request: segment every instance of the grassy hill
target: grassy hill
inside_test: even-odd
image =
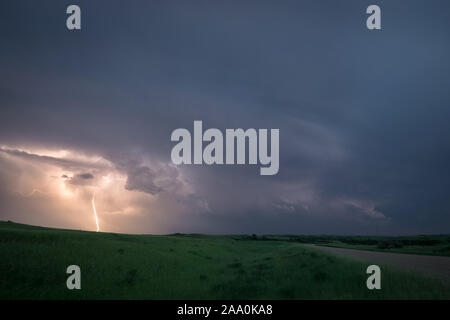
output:
[[[7,299],[417,299],[450,299],[450,287],[431,279],[427,279],[413,274],[401,272],[382,266],[382,289],[370,291],[366,288],[366,264],[303,247],[300,243],[292,241],[256,241],[253,237],[243,236],[171,235],[163,236],[114,234],[42,228],[0,221],[0,299]],[[82,290],[67,290],[66,285],[66,267],[73,264],[81,266]]]

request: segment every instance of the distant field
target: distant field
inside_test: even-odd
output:
[[[366,287],[366,264],[305,247],[289,238],[260,241],[261,237],[241,236],[170,235],[164,236],[113,234],[41,228],[0,221],[0,299],[7,299],[420,299],[450,299],[450,287],[439,282],[409,273],[401,272],[382,266],[382,290],[369,291]],[[82,289],[69,291],[66,287],[66,267],[72,264],[80,265],[82,275]]]
[[[310,243],[325,246],[338,247],[351,249],[370,250],[384,252],[415,254],[445,256],[450,256],[450,235],[433,235],[411,236],[386,237],[384,236],[329,236],[325,235],[321,236],[288,236],[268,235],[255,238],[259,240],[269,240],[288,241],[302,243]]]
[[[404,253],[411,254],[435,255],[438,256],[450,256],[450,244],[439,244],[428,246],[412,245],[408,245],[400,247],[393,247],[381,248],[377,245],[351,244],[339,241],[332,241],[332,242],[324,244],[323,245],[335,247],[364,250],[368,250],[384,252]]]

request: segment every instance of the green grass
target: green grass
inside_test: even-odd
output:
[[[41,228],[0,221],[0,299],[7,299],[450,299],[450,287],[440,282],[413,274],[401,272],[382,266],[382,289],[370,291],[366,287],[366,264],[325,253],[291,241],[256,241],[244,236],[171,235],[165,236],[112,234]],[[65,285],[67,277],[66,268],[72,264],[80,265],[83,285],[81,290],[68,290]]]

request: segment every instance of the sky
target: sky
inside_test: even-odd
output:
[[[290,234],[422,234],[450,232],[450,7],[449,1],[327,1],[208,0],[170,1],[43,1],[3,0],[0,8],[0,219],[45,226],[96,231],[92,202],[94,197],[100,231],[129,233]],[[173,165],[170,156],[173,145],[170,136],[173,129],[186,128],[192,132],[194,120],[203,120],[203,128],[278,128],[280,132],[280,167],[277,175],[261,177],[258,165]],[[66,7],[75,3],[81,7],[81,30],[69,31],[66,27]],[[365,9],[373,3],[381,7],[381,30],[367,30]]]

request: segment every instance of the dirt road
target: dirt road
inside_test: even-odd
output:
[[[380,252],[339,248],[333,247],[317,246],[312,244],[307,246],[353,258],[382,265],[390,265],[399,269],[414,271],[429,276],[443,280],[448,283],[450,283],[450,257],[407,254]]]

